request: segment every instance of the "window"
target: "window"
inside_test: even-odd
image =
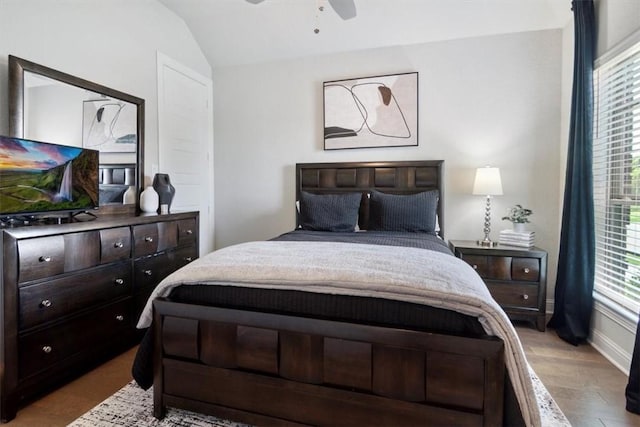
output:
[[[640,42],[635,45],[598,66],[594,73],[594,134],[593,157],[596,253],[595,291],[637,314],[640,310]]]

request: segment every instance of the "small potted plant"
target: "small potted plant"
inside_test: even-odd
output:
[[[507,216],[502,217],[502,220],[507,220],[513,223],[513,227],[514,231],[519,232],[523,232],[524,230],[525,224],[529,222],[528,217],[533,213],[532,210],[522,207],[519,203],[509,209]]]

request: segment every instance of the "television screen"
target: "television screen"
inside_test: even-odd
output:
[[[0,136],[0,215],[7,216],[59,211],[79,211],[98,208],[98,185],[99,151],[16,138]]]

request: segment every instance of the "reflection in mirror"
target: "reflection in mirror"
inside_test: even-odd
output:
[[[143,146],[144,100],[15,57],[9,56],[10,77],[10,130],[11,136],[100,150],[100,170],[101,206],[132,203],[137,207],[137,197],[124,197],[125,189],[138,194],[143,181]]]

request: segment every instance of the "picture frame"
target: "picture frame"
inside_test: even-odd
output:
[[[96,149],[102,152],[114,152],[123,153],[136,152],[137,142],[137,113],[135,105],[118,99],[102,98],[100,99],[83,101],[82,144],[84,148]]]
[[[418,72],[403,73],[323,82],[324,144],[324,150],[411,146],[418,146]]]

